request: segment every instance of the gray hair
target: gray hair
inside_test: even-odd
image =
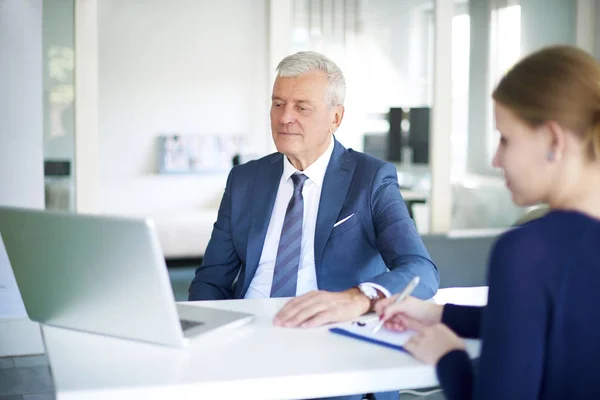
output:
[[[277,77],[290,77],[294,78],[309,72],[317,70],[322,71],[327,75],[329,85],[327,97],[330,107],[339,105],[343,105],[345,96],[346,86],[344,77],[342,72],[336,64],[328,58],[320,53],[308,51],[301,51],[286,57],[277,65]]]

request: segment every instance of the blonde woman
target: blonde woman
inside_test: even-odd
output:
[[[492,165],[503,170],[507,186],[515,203],[523,206],[546,202],[551,210],[546,215],[509,231],[499,238],[490,256],[488,304],[486,308],[435,305],[413,298],[396,305],[390,299],[380,301],[375,308],[391,330],[414,329],[418,332],[405,347],[415,356],[437,367],[438,377],[448,399],[591,399],[600,397],[600,379],[597,375],[600,358],[600,292],[600,128],[600,70],[597,61],[584,51],[568,46],[558,46],[541,50],[523,59],[502,79],[493,94],[496,124],[501,136]],[[481,337],[483,342],[478,370],[475,374],[460,337]]]

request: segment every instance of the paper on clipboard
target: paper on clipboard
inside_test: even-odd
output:
[[[360,323],[354,322],[348,323],[328,329],[333,333],[356,339],[379,345],[398,350],[405,351],[403,345],[417,332],[413,331],[399,332],[389,330],[384,327],[376,333],[371,332],[377,324],[379,319],[374,319]]]

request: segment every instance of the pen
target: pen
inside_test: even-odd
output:
[[[419,276],[414,276],[405,288],[398,296],[393,303],[395,304],[403,301],[407,297],[411,294],[414,289],[418,284],[420,280]],[[377,333],[382,327],[384,323],[383,319],[373,328],[372,333]]]

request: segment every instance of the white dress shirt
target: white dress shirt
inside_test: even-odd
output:
[[[335,140],[332,136],[329,147],[319,158],[303,171],[298,171],[283,154],[283,170],[258,267],[244,298],[269,298],[271,289],[280,237],[287,207],[293,193],[294,187],[291,176],[298,172],[307,176],[302,192],[304,207],[301,248],[296,291],[296,297],[313,290],[318,290],[316,275],[314,253],[314,243],[316,224],[323,181],[334,147]],[[378,289],[389,297],[389,291],[379,285],[369,283],[369,285]]]

